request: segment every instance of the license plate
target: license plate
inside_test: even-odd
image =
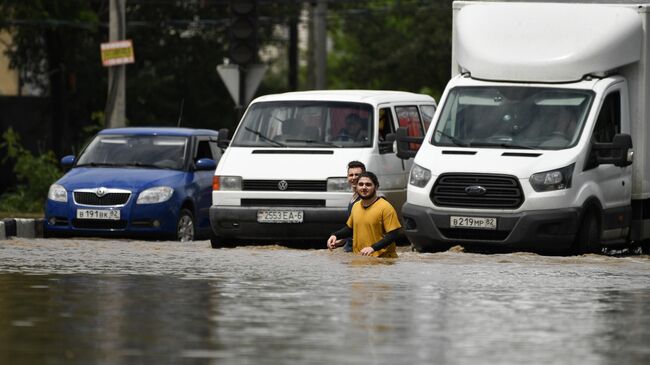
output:
[[[120,220],[120,210],[83,209],[77,209],[77,219],[88,219],[109,220]]]
[[[477,217],[455,216],[450,216],[450,228],[466,228],[489,229],[496,230],[497,226],[497,219],[488,217]]]
[[[297,210],[258,210],[257,215],[257,221],[260,223],[303,223],[303,211]]]

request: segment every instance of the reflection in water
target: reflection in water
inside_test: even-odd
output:
[[[403,249],[399,259],[375,259],[324,250],[292,250],[275,246],[212,250],[207,242],[191,243],[88,240],[12,240],[0,242],[0,364],[65,363],[139,364],[143,363],[334,364],[505,363],[650,363],[650,256],[613,258],[604,256],[546,257],[532,254],[478,255],[457,249],[437,254],[416,254]]]

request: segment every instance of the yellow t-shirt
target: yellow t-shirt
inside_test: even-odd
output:
[[[354,204],[347,222],[347,226],[353,229],[353,252],[358,254],[363,248],[371,246],[384,237],[385,234],[401,227],[396,211],[388,201],[381,197],[366,209],[362,204],[363,200],[360,200]],[[371,254],[376,257],[397,257],[395,241],[388,246]]]

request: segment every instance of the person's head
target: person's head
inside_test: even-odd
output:
[[[345,120],[346,126],[347,131],[350,136],[355,137],[360,133],[364,125],[364,121],[357,113],[352,113],[347,116]]]
[[[362,199],[367,200],[373,199],[376,195],[377,189],[379,188],[379,184],[377,176],[373,173],[369,171],[365,171],[360,174],[357,183],[357,192]]]
[[[356,185],[358,178],[362,172],[366,171],[366,167],[362,162],[358,161],[350,161],[347,166],[347,180],[354,190],[356,189]]]

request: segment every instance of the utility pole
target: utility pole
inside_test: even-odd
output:
[[[108,68],[108,94],[105,112],[105,123],[107,128],[125,127],[125,97],[126,65],[117,65]],[[126,39],[125,5],[126,0],[110,0],[109,9],[109,41],[112,42]]]
[[[291,91],[298,91],[298,18],[300,10],[294,0],[291,0],[290,7],[289,30],[288,68],[288,84]]]
[[[313,27],[312,29],[314,33],[313,37],[314,43],[314,83],[315,89],[326,89],[327,87],[326,71],[327,51],[327,26],[326,22],[327,8],[327,4],[326,0],[318,0],[313,11]]]

